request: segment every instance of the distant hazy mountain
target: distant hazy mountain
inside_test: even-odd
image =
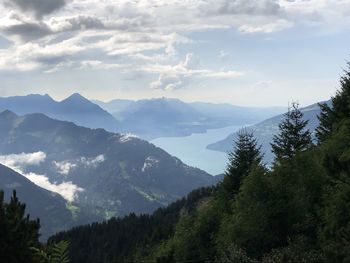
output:
[[[26,174],[61,193],[67,199],[76,203],[76,211],[79,216],[79,208],[86,207],[97,216],[106,218],[116,215],[124,215],[131,212],[140,213],[150,212],[160,206],[165,205],[183,196],[195,188],[214,184],[217,179],[201,170],[187,166],[175,157],[171,156],[163,150],[143,140],[127,135],[122,135],[108,132],[102,129],[91,129],[77,126],[73,123],[55,120],[41,114],[31,114],[23,116],[19,116],[9,111],[5,111],[0,114],[0,160],[20,169]]]
[[[119,99],[115,99],[108,102],[104,102],[97,100],[92,100],[92,102],[100,106],[100,107],[113,114],[113,116],[118,117],[123,117],[118,114],[122,114],[122,112],[126,111],[128,107],[136,103],[135,102],[134,100]]]
[[[264,158],[267,163],[269,163],[273,160],[273,156],[271,152],[271,148],[270,144],[274,135],[278,133],[278,124],[283,120],[283,115],[281,114],[266,120],[255,125],[249,126],[248,129],[254,131],[254,135],[259,141],[262,146],[262,150],[265,154]],[[319,104],[314,104],[301,109],[304,115],[304,119],[309,121],[307,128],[314,132],[319,123],[317,116],[320,112]],[[232,133],[226,138],[222,140],[207,146],[208,149],[225,152],[232,151],[233,143],[238,133]],[[327,104],[330,104],[330,101],[327,101]]]
[[[109,113],[97,105],[91,102],[76,92],[66,99],[59,102],[55,101],[48,95],[39,95],[35,94],[24,96],[4,97],[0,97],[0,111],[9,110],[21,115],[23,114],[36,113],[42,113],[59,120],[71,121],[79,125],[91,128],[103,128],[109,131],[117,131],[119,127],[118,121]]]
[[[198,102],[194,103],[186,103],[177,99],[160,98],[156,99],[133,101],[129,100],[113,100],[107,103],[97,101],[93,101],[106,110],[113,114],[113,116],[121,122],[122,130],[134,133],[144,138],[151,139],[159,137],[180,136],[189,135],[193,133],[204,132],[208,129],[213,128],[219,128],[234,125],[243,125],[249,123],[254,123],[262,120],[279,113],[283,112],[282,108],[258,108],[240,107],[228,104],[215,104]]]
[[[48,191],[39,187],[21,175],[7,167],[0,164],[0,189],[5,191],[5,200],[9,201],[13,190],[16,190],[19,200],[26,203],[26,212],[29,213],[32,219],[36,218],[40,218],[41,230],[42,238],[45,239],[50,235],[54,233],[68,228],[74,225],[74,219],[72,213],[66,206],[66,201],[59,195]]]

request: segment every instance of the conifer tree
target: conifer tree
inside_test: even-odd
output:
[[[319,142],[322,142],[329,138],[330,133],[339,126],[339,125],[342,120],[350,117],[350,62],[348,62],[348,70],[345,70],[345,74],[341,77],[340,82],[340,90],[338,90],[335,96],[331,100],[331,105],[327,105],[326,103],[320,104],[321,112],[318,117],[320,122],[319,126],[316,130],[316,135]]]
[[[284,119],[279,125],[279,134],[273,137],[273,143],[271,143],[272,151],[275,155],[276,162],[284,159],[288,159],[294,156],[298,152],[302,152],[310,148],[312,144],[311,133],[306,127],[309,121],[303,119],[303,115],[299,108],[299,104],[294,102],[289,108],[287,113],[284,115]]]
[[[3,191],[0,191],[0,248],[1,262],[35,262],[33,252],[31,248],[39,245],[39,231],[40,225],[39,220],[30,220],[29,215],[25,215],[25,204],[21,203],[18,199],[15,191],[13,191],[13,195],[9,203],[4,203],[4,195]]]
[[[225,199],[229,200],[233,198],[237,193],[239,189],[243,179],[250,173],[253,164],[261,164],[263,156],[261,153],[261,146],[258,146],[258,143],[252,132],[243,129],[238,132],[238,136],[235,142],[234,150],[229,154],[229,162],[226,171],[224,179],[221,185],[221,192],[223,192]]]

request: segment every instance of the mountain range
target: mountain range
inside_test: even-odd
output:
[[[108,132],[102,129],[92,129],[78,126],[71,122],[59,121],[38,113],[21,116],[7,110],[0,114],[0,163],[16,170],[35,183],[51,191],[58,193],[65,198],[66,206],[75,212],[75,216],[79,219],[84,211],[89,211],[88,218],[101,219],[125,215],[131,212],[138,213],[148,213],[185,195],[195,188],[215,184],[218,179],[199,169],[190,167],[177,158],[170,155],[163,150],[145,141],[133,136]],[[26,198],[22,199],[27,202]]]
[[[20,115],[34,113],[42,113],[50,117],[55,119],[74,122],[75,124],[91,128],[102,128],[108,131],[114,132],[133,133],[144,139],[151,140],[160,137],[186,136],[195,133],[199,133],[206,132],[207,129],[212,129],[235,125],[243,125],[252,124],[277,114],[283,112],[283,107],[258,108],[250,107],[242,107],[229,104],[218,104],[198,102],[191,103],[187,103],[177,99],[163,98],[139,100],[138,101],[118,99],[107,102],[107,103],[95,100],[91,101],[76,93],[61,101],[56,101],[47,94],[43,95],[33,94],[25,96],[4,97],[0,97],[0,111],[9,110]]]
[[[113,100],[109,102],[93,101],[101,107],[112,114],[117,120],[121,122],[122,131],[134,133],[143,138],[150,140],[160,137],[167,137],[186,136],[195,133],[199,133],[206,132],[207,129],[213,129],[236,125],[243,125],[252,124],[283,112],[284,109],[280,107],[260,108],[235,106],[230,104],[216,104],[199,102],[187,103],[177,99],[163,98],[149,99],[135,101],[129,100]]]
[[[42,113],[52,118],[73,122],[79,125],[91,128],[102,128],[113,132],[117,131],[120,125],[116,119],[109,113],[79,94],[76,93],[61,101],[56,101],[48,95],[43,95],[33,94],[25,96],[4,97],[0,97],[0,111],[9,110],[20,115],[34,113]]]
[[[254,125],[246,127],[249,130],[253,132],[259,143],[262,147],[262,151],[264,154],[264,159],[267,164],[271,163],[273,160],[273,155],[271,151],[271,143],[274,135],[278,134],[279,129],[278,125],[283,119],[283,114],[281,114],[263,121]],[[300,109],[304,116],[304,120],[308,120],[307,128],[314,134],[315,130],[319,123],[317,116],[320,114],[320,108],[318,104],[313,104],[306,107]],[[207,146],[207,148],[212,150],[224,152],[228,152],[232,150],[233,143],[237,136],[237,132],[236,132],[229,135],[224,139],[214,143]],[[322,102],[330,105],[330,101]]]

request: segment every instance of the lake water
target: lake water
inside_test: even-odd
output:
[[[241,126],[232,126],[224,128],[208,130],[206,133],[198,134],[194,134],[184,137],[164,137],[155,139],[150,142],[165,150],[172,155],[178,157],[185,163],[191,166],[199,168],[213,175],[215,175],[223,173],[226,167],[227,161],[227,153],[219,152],[206,149],[206,145],[216,142],[225,138],[231,133],[237,131]]]

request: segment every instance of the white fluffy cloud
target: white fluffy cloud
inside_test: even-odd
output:
[[[39,152],[29,153],[12,154],[6,155],[0,155],[0,163],[1,163],[7,166],[16,167],[24,167],[28,165],[39,165],[43,162],[44,162],[46,158],[46,154],[41,151],[37,151]]]
[[[47,190],[57,193],[67,200],[68,201],[72,202],[73,201],[77,198],[77,194],[80,192],[84,191],[84,189],[77,186],[70,181],[59,183],[51,183],[47,177],[46,176],[33,173],[26,173],[28,174],[23,174],[25,177],[37,185]]]
[[[25,172],[26,166],[32,165],[39,166],[46,158],[46,154],[40,151],[39,152],[27,153],[14,154],[6,155],[0,155],[0,162],[4,165],[9,167],[22,175],[37,185],[43,188],[48,190],[59,194],[68,201],[72,201],[76,198],[78,193],[84,190],[71,182],[51,183],[45,175],[41,175],[30,172]],[[65,167],[61,167],[62,169]]]
[[[150,87],[154,89],[160,89],[168,91],[179,89],[187,86],[193,78],[233,78],[238,77],[244,75],[244,72],[234,71],[217,71],[206,69],[200,69],[200,60],[193,53],[189,53],[185,56],[185,60],[180,61],[176,66],[160,65],[151,66],[145,69],[152,72],[160,74],[157,80],[151,83]]]
[[[55,160],[53,163],[57,170],[57,172],[64,175],[68,175],[69,174],[71,169],[75,168],[77,165],[68,161],[56,162]]]
[[[101,155],[99,155],[94,158],[81,157],[77,159],[73,160],[68,160],[57,162],[58,161],[53,161],[53,165],[54,165],[58,173],[65,175],[69,175],[72,169],[82,166],[93,168],[95,168],[101,163],[105,161],[105,157],[102,153]]]

